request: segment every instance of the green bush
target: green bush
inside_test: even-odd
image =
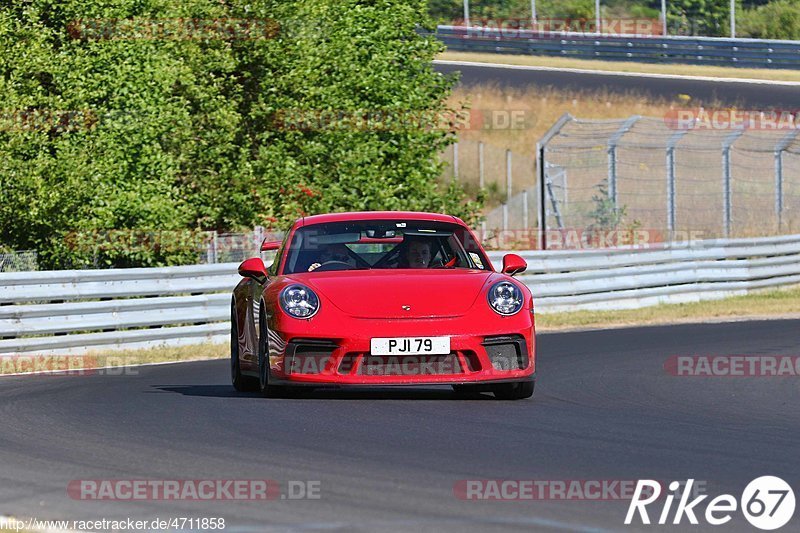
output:
[[[776,0],[764,5],[746,10],[737,22],[739,36],[766,39],[800,40],[800,3],[796,0]]]
[[[479,1],[471,0],[470,5],[470,17],[473,24],[477,23],[479,19],[514,19],[529,20],[531,13],[531,5],[530,0],[507,0]],[[542,18],[584,20],[594,20],[594,13],[595,5],[594,0],[537,0],[537,17]],[[430,12],[435,21],[443,24],[458,20],[463,19],[463,0],[429,0]]]
[[[473,221],[481,206],[467,201],[460,186],[437,183],[443,169],[437,154],[455,138],[451,127],[438,127],[453,81],[436,74],[429,64],[442,45],[416,31],[427,18],[426,3],[395,0],[236,0],[225,2],[210,0],[33,0],[0,6],[0,243],[16,249],[37,249],[45,267],[114,266],[177,264],[193,260],[195,250],[120,245],[116,250],[98,243],[92,248],[73,246],[75,235],[103,236],[110,230],[131,230],[131,235],[159,231],[239,230],[257,225],[284,226],[298,216],[326,211],[396,209],[447,211]],[[327,109],[355,118],[365,113],[421,117],[411,128],[285,128],[275,119],[290,110],[316,114]],[[222,21],[222,30],[209,34],[175,32],[188,27],[180,21]],[[225,33],[232,19],[249,21],[252,33]]]

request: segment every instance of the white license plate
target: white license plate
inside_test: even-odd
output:
[[[438,355],[450,354],[450,337],[399,337],[395,338],[371,338],[371,355],[423,355],[427,354]]]

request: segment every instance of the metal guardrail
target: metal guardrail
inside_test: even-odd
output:
[[[231,290],[239,280],[234,263],[180,267],[14,273],[0,273],[0,354],[75,354],[101,350],[228,341]],[[660,248],[517,252],[528,261],[528,271],[517,278],[531,287],[538,312],[549,312],[582,309],[635,308],[654,304],[693,301],[743,294],[753,289],[800,283],[800,234],[780,237],[702,241]],[[498,268],[505,252],[490,252],[490,258]]]
[[[520,254],[528,263],[528,270],[517,278],[529,286],[534,295],[536,308],[547,313],[583,309],[602,310],[636,308],[665,303],[679,303],[741,295],[753,289],[800,283],[800,235],[748,239],[724,239],[700,241],[661,248],[524,252]],[[491,252],[490,258],[495,264],[501,260],[503,252]]]
[[[230,291],[240,279],[237,273],[238,263],[216,264],[174,267],[32,272],[0,274],[0,354],[16,353],[57,354],[121,348],[135,348],[225,341],[229,330],[230,304]]]
[[[437,27],[435,36],[453,51],[459,51],[539,55],[622,61],[684,63],[746,67],[781,68],[793,69],[800,68],[800,41],[765,40],[675,36],[667,37],[561,32],[544,32],[528,30],[510,30],[494,27],[464,27],[443,25]]]

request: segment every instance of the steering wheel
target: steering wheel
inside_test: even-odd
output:
[[[331,271],[348,270],[353,268],[350,264],[342,261],[333,260],[327,261],[321,264],[317,268],[308,271]]]

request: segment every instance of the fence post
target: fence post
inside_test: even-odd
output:
[[[506,203],[510,203],[512,196],[512,154],[511,150],[507,149],[506,152],[506,192],[507,194]]]
[[[779,234],[782,228],[783,196],[783,153],[800,133],[800,130],[793,130],[788,133],[776,144],[774,152],[775,170],[775,211],[777,219],[777,228]]]
[[[732,220],[732,202],[731,179],[731,168],[730,153],[732,146],[739,137],[744,133],[744,128],[730,133],[724,140],[722,144],[722,160],[723,182],[723,230],[725,239],[730,237]]]
[[[211,231],[211,237],[207,245],[207,264],[217,264],[217,253],[218,239],[218,235],[216,230]]]
[[[528,207],[529,209],[528,200],[528,192],[526,188],[522,192],[523,198],[522,196],[523,202],[523,230],[527,230],[529,226],[529,216]]]
[[[261,245],[265,238],[265,228],[259,225],[254,227],[254,233],[253,231],[254,239],[254,244],[255,254],[260,257],[261,251]]]
[[[537,187],[537,193],[539,204],[538,220],[539,224],[539,233],[540,249],[547,250],[546,228],[547,230],[546,209],[546,163],[545,152],[549,143],[555,135],[557,135],[566,124],[574,119],[569,113],[565,113],[558,120],[545,134],[537,144],[536,149],[536,159],[538,172]]]
[[[610,137],[607,145],[608,165],[608,195],[616,209],[618,207],[617,176],[617,146],[623,135],[628,132],[641,117],[637,114],[628,118],[618,130]]]
[[[485,186],[484,167],[484,144],[481,140],[478,145],[478,152],[479,174],[479,186],[482,190]]]
[[[673,238],[673,234],[676,229],[676,189],[675,166],[675,148],[677,144],[688,132],[694,126],[694,122],[689,128],[680,131],[672,135],[667,142],[666,151],[667,197],[667,228],[671,242]]]

